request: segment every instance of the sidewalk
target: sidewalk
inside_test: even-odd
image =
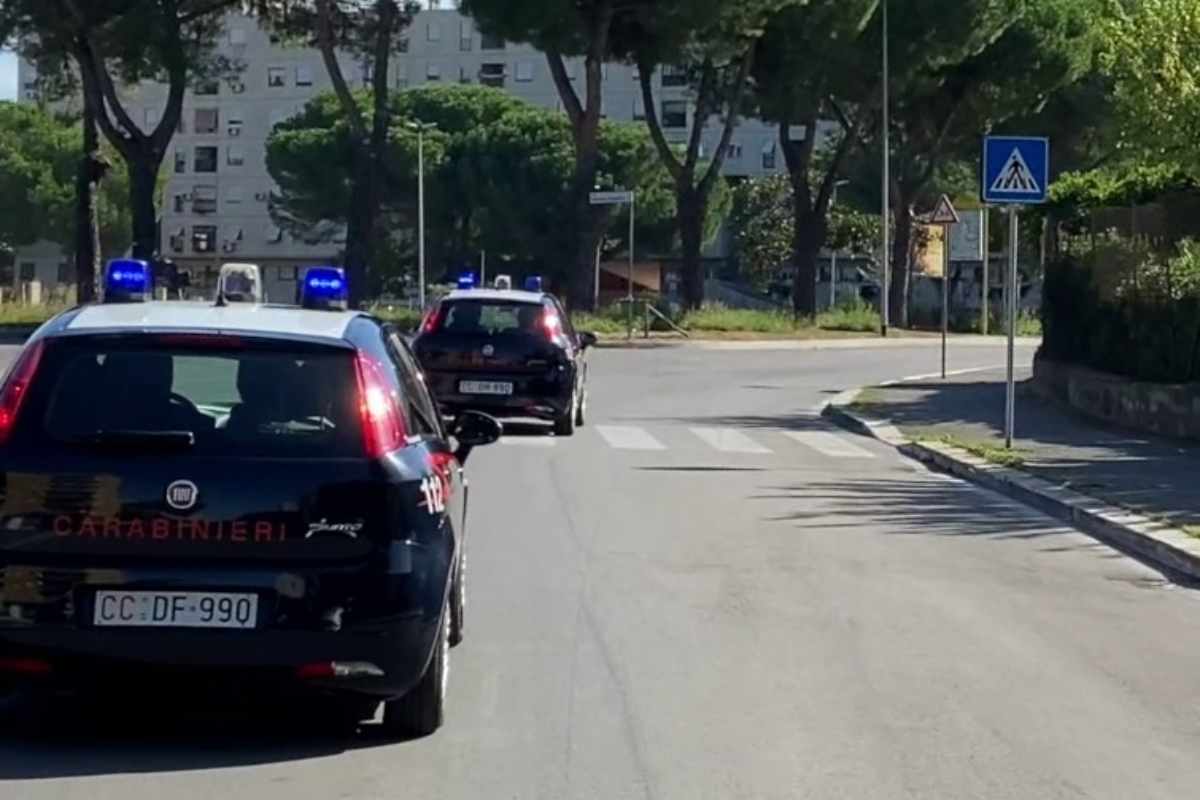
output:
[[[1065,408],[1036,397],[1028,385],[1017,384],[1015,456],[1021,460],[1009,464],[1065,488],[1185,529],[1200,537],[1200,443],[1168,440],[1104,427],[1081,418]],[[938,440],[969,449],[990,462],[1003,463],[1004,375],[1002,370],[955,376],[944,382],[938,379],[866,389],[848,409],[861,416],[889,421],[913,440]],[[1028,380],[1029,371],[1018,372],[1018,380]]]

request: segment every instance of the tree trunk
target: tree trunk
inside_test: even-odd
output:
[[[793,192],[793,215],[792,260],[796,270],[793,288],[793,310],[796,317],[815,318],[817,311],[817,300],[816,283],[818,271],[817,258],[825,239],[824,213],[811,210],[807,199]]]
[[[894,207],[895,225],[893,245],[891,281],[889,288],[889,313],[891,325],[906,329],[909,325],[908,301],[911,267],[911,255],[913,212],[909,198],[901,191],[900,202]]]
[[[595,261],[595,253],[606,228],[609,217],[608,207],[590,205],[590,193],[593,189],[596,172],[597,156],[595,140],[589,145],[577,137],[576,152],[577,163],[573,180],[574,214],[572,230],[574,246],[573,260],[567,280],[567,299],[570,306],[577,309],[588,309],[593,307]]]
[[[133,249],[133,258],[148,260],[156,258],[158,249],[158,229],[156,203],[156,193],[157,175],[162,156],[158,157],[144,149],[126,161],[130,184],[130,199],[132,214]]]
[[[677,221],[681,237],[682,253],[682,298],[685,309],[697,309],[703,304],[705,293],[705,269],[702,256],[704,222],[707,209],[707,197],[692,187],[678,187],[677,192]]]
[[[101,271],[97,195],[100,181],[108,168],[100,153],[99,134],[93,108],[85,102],[83,125],[83,150],[80,158],[76,179],[75,231],[74,253],[77,294],[77,302],[84,303],[96,300]]]
[[[373,202],[375,178],[371,159],[365,143],[356,147],[353,157],[353,176],[346,236],[345,267],[348,285],[350,306],[357,308],[367,293],[367,286],[369,262],[373,249],[377,212],[377,204]]]

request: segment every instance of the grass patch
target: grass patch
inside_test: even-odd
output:
[[[868,409],[876,407],[884,403],[885,397],[881,389],[873,387],[868,387],[861,390],[851,403],[849,404],[851,408],[862,409]]]
[[[571,315],[572,323],[577,331],[585,331],[603,335],[625,334],[627,324],[623,315],[623,310],[616,309],[622,313],[618,315],[609,309],[602,309],[600,313],[576,312]],[[635,318],[635,327],[640,327],[641,321]]]
[[[366,308],[367,312],[396,325],[402,330],[409,332],[414,331],[419,327],[422,317],[420,310],[401,306],[372,305]]]
[[[881,321],[879,313],[871,306],[860,300],[852,303],[840,304],[832,310],[821,313],[817,318],[817,327],[826,330],[834,330],[877,333],[881,330]]]
[[[936,442],[964,450],[990,463],[1009,468],[1021,468],[1026,464],[1021,451],[1016,449],[1010,450],[993,443],[974,440],[965,440],[953,435],[944,434],[932,440]]]
[[[6,304],[0,305],[0,326],[34,326],[39,325],[61,311],[65,310],[66,306]]]
[[[729,308],[715,304],[711,304],[683,315],[680,325],[686,329],[698,331],[737,332],[784,334],[792,333],[802,326],[796,324],[791,314],[779,312]]]
[[[1039,337],[1043,335],[1042,323],[1039,315],[1029,312],[1021,312],[1018,316],[1016,322],[1016,335],[1023,337]]]
[[[1181,528],[1186,534],[1195,538],[1200,539],[1200,525],[1185,525]]]

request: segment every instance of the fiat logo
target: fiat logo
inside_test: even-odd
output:
[[[189,510],[196,505],[198,498],[198,489],[195,483],[188,480],[177,480],[168,485],[165,494],[166,502],[171,508],[182,511]]]
[[[481,351],[483,356],[489,357],[493,356],[495,351],[495,347],[489,344],[483,346]]]

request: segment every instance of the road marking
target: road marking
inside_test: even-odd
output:
[[[661,451],[666,449],[665,445],[641,428],[630,426],[596,426],[597,433],[612,447],[618,449],[648,451]]]
[[[546,448],[555,446],[557,440],[549,436],[504,436],[501,440],[501,444],[529,447],[535,447]]]
[[[826,456],[837,458],[850,458],[871,459],[876,458],[875,454],[849,441],[844,437],[828,431],[810,430],[812,431],[784,431],[785,435],[805,446],[817,451]]]
[[[705,428],[695,427],[688,430],[717,450],[724,452],[729,452],[759,454],[768,454],[772,451],[756,442],[749,437],[733,428]]]
[[[908,382],[923,380],[927,380],[941,377],[941,372],[909,376],[883,382],[876,385],[883,387],[892,386]],[[1005,363],[1000,365],[953,370],[946,372],[947,377],[999,370],[1007,368]]]

